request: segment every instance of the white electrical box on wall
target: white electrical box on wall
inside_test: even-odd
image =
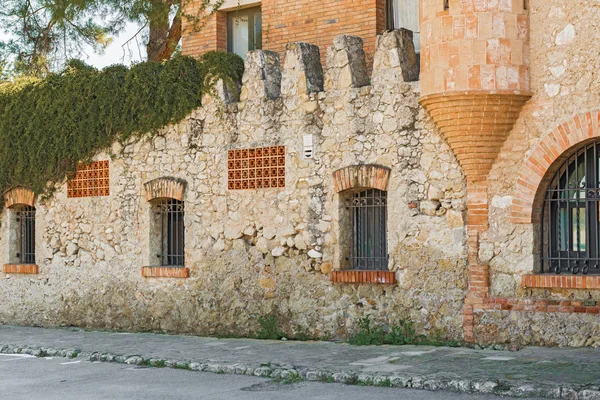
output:
[[[306,159],[311,159],[314,157],[313,140],[313,135],[304,135],[303,138],[303,158]]]

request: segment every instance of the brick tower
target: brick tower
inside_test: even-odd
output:
[[[473,320],[472,305],[483,302],[489,291],[489,279],[488,266],[480,263],[478,257],[480,233],[487,230],[488,210],[487,178],[493,163],[526,102],[530,98],[528,57],[529,49],[528,14],[526,0],[421,0],[421,102],[434,120],[454,152],[465,173],[467,179],[469,292],[464,307],[465,340],[473,340]]]

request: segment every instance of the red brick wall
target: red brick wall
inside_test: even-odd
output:
[[[196,31],[186,22],[185,17],[183,22],[184,30],[182,40],[182,54],[197,57],[208,51],[213,50],[227,51],[227,14],[224,12],[215,12],[201,29]],[[188,7],[193,7],[195,3],[191,3]],[[192,15],[194,11],[187,11]]]
[[[306,42],[318,45],[321,50],[322,58],[324,62],[327,47],[331,45],[335,36],[339,34],[346,34],[363,37],[365,44],[365,49],[369,63],[372,59],[375,48],[376,36],[385,30],[385,0],[299,0],[295,1],[283,0],[263,0],[262,4],[263,24],[263,49],[277,51],[283,54],[286,44],[290,42]],[[199,32],[184,32],[183,43],[183,53],[197,57],[208,50],[227,50],[226,12],[218,12],[204,28]]]
[[[301,41],[319,45],[324,62],[327,47],[331,45],[335,36],[339,34],[346,34],[363,37],[368,60],[372,60],[375,47],[376,36],[385,30],[385,0],[298,0],[291,2],[287,0],[263,0],[262,6],[263,16],[263,48],[274,51],[283,52],[287,43]]]

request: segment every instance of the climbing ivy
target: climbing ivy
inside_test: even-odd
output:
[[[188,57],[178,56],[164,63],[148,62],[137,64],[129,69],[121,65],[110,66],[100,71],[77,60],[70,61],[63,71],[39,80],[29,78],[0,84],[0,187],[2,191],[17,186],[25,186],[40,194],[49,194],[55,182],[60,182],[75,169],[78,162],[87,161],[96,153],[109,147],[115,142],[154,133],[162,127],[180,121],[194,109],[200,106],[202,95],[212,90],[214,83],[221,78],[228,86],[240,81],[244,68],[242,59],[237,55],[220,52],[209,52],[198,60]]]

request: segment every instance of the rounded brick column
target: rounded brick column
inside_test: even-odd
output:
[[[531,97],[529,79],[529,40],[528,15],[521,0],[421,0],[421,104],[429,113],[446,139],[464,170],[467,181],[468,278],[469,287],[463,311],[464,337],[467,341],[476,340],[473,330],[473,306],[482,303],[489,293],[489,266],[479,260],[479,234],[488,229],[488,186],[487,177],[492,166],[526,101]]]
[[[421,91],[422,95],[421,102],[436,122],[464,169],[469,181],[476,182],[486,179],[493,162],[525,103],[530,97],[528,56],[529,48],[528,16],[522,0],[449,0],[449,9],[444,10],[444,0],[421,0]]]

